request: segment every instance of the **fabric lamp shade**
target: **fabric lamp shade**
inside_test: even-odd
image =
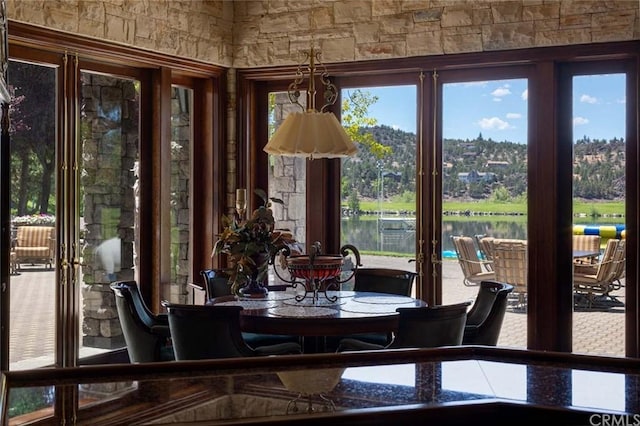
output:
[[[357,152],[357,148],[350,139],[333,113],[329,112],[319,112],[315,110],[308,110],[304,112],[294,112],[290,113],[276,131],[263,150],[268,153],[274,155],[303,157],[312,159],[321,158],[332,158],[352,156]]]

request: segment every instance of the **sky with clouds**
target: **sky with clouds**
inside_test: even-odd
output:
[[[528,91],[526,79],[502,80],[444,84],[443,92],[443,130],[445,138],[462,139],[473,139],[481,133],[484,139],[522,143],[527,143],[527,109]],[[616,74],[610,75],[582,76],[574,78],[573,120],[574,132],[574,140],[580,139],[584,136],[594,139],[624,138],[625,112],[624,75]],[[378,123],[415,133],[416,125],[416,86],[396,86],[394,87],[366,88],[368,92],[378,97],[378,101],[369,108],[369,114],[377,119]]]

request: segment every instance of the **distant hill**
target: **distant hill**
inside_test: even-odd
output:
[[[443,149],[443,194],[446,199],[482,199],[490,197],[514,198],[526,194],[527,166],[527,145],[486,139],[481,134],[474,140],[445,139]],[[371,133],[377,141],[392,148],[392,154],[379,160],[370,153],[367,147],[361,147],[356,157],[344,163],[343,176],[343,187],[347,193],[356,192],[360,198],[375,199],[379,196],[379,176],[384,173],[384,199],[407,193],[415,193],[416,159],[416,135],[386,126],[375,126],[364,130]],[[608,141],[583,138],[574,144],[574,196],[579,198],[612,200],[624,198],[625,145],[623,140],[615,139]]]

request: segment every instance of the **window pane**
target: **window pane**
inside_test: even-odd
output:
[[[189,262],[190,244],[190,214],[192,129],[192,121],[191,108],[193,92],[189,89],[174,87],[172,92],[172,112],[171,127],[172,131],[171,150],[171,279],[169,284],[162,287],[161,294],[161,300],[167,300],[177,303],[187,303],[188,287],[190,268]]]
[[[56,305],[55,243],[56,211],[56,77],[58,72],[56,68],[14,61],[10,61],[9,70],[13,92],[10,115],[11,119],[11,189],[12,240],[10,290],[10,338],[9,359],[10,369],[23,369],[52,365],[54,361],[55,337],[57,328],[55,311]]]
[[[625,89],[626,81],[624,74],[577,76],[573,78],[573,132],[574,152],[573,185],[574,249],[587,249],[580,241],[596,238],[595,248],[599,255],[594,257],[575,257],[574,262],[574,284],[573,351],[598,355],[624,356],[625,310],[624,276],[625,264],[625,166],[625,133],[626,121]],[[607,250],[607,246],[613,247],[617,243],[615,251]],[[593,338],[595,334],[599,336],[596,343]],[[614,256],[609,259],[609,252]]]
[[[412,85],[382,87],[346,88],[342,89],[342,123],[353,140],[358,142],[358,153],[353,157],[342,159],[341,193],[342,216],[341,225],[341,244],[352,244],[361,251],[363,267],[379,267],[415,271],[415,264],[408,261],[415,259],[416,231],[416,87]],[[414,296],[416,288],[414,284],[412,289]]]
[[[82,250],[81,289],[82,318],[80,334],[82,338],[81,356],[97,351],[121,347],[125,345],[117,314],[113,293],[109,286],[115,280],[136,280],[137,227],[138,223],[137,203],[139,150],[139,82],[132,80],[86,72],[82,72],[81,127],[81,176],[80,183],[81,202],[80,221],[83,232]]]
[[[295,157],[277,156],[269,155],[268,196],[282,199],[285,204],[273,203],[272,209],[277,228],[290,230],[302,247],[306,247],[306,159]],[[290,112],[300,112],[300,107],[291,103],[287,92],[270,92],[269,97],[269,138],[285,119]],[[280,275],[287,279],[289,278],[287,271],[279,270]],[[281,281],[272,273],[270,280],[276,283]],[[306,104],[304,96],[298,100],[302,105]]]

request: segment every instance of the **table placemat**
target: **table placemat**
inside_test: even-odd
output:
[[[245,309],[249,310],[254,309],[263,309],[270,308],[276,306],[277,302],[272,300],[262,299],[242,299],[240,300],[227,301],[214,304],[216,305],[237,306],[241,306]]]
[[[282,307],[273,308],[269,309],[269,313],[276,316],[291,317],[319,317],[334,316],[337,312],[336,310],[328,308],[320,307],[313,307],[291,306],[286,306]]]
[[[356,297],[352,300],[355,302],[370,304],[414,304],[415,302],[414,300],[408,297],[404,296],[398,296],[391,295],[387,296],[370,296]]]
[[[350,303],[341,307],[341,311],[355,313],[378,314],[387,314],[387,315],[396,313],[396,308],[401,306],[393,304],[362,304]]]
[[[270,291],[267,296],[268,299],[273,300],[284,300],[291,299],[295,298],[296,294],[292,291]]]
[[[330,290],[326,292],[329,297],[333,297],[336,296],[339,298],[351,298],[355,295],[355,291],[344,290],[338,291],[334,290]]]

